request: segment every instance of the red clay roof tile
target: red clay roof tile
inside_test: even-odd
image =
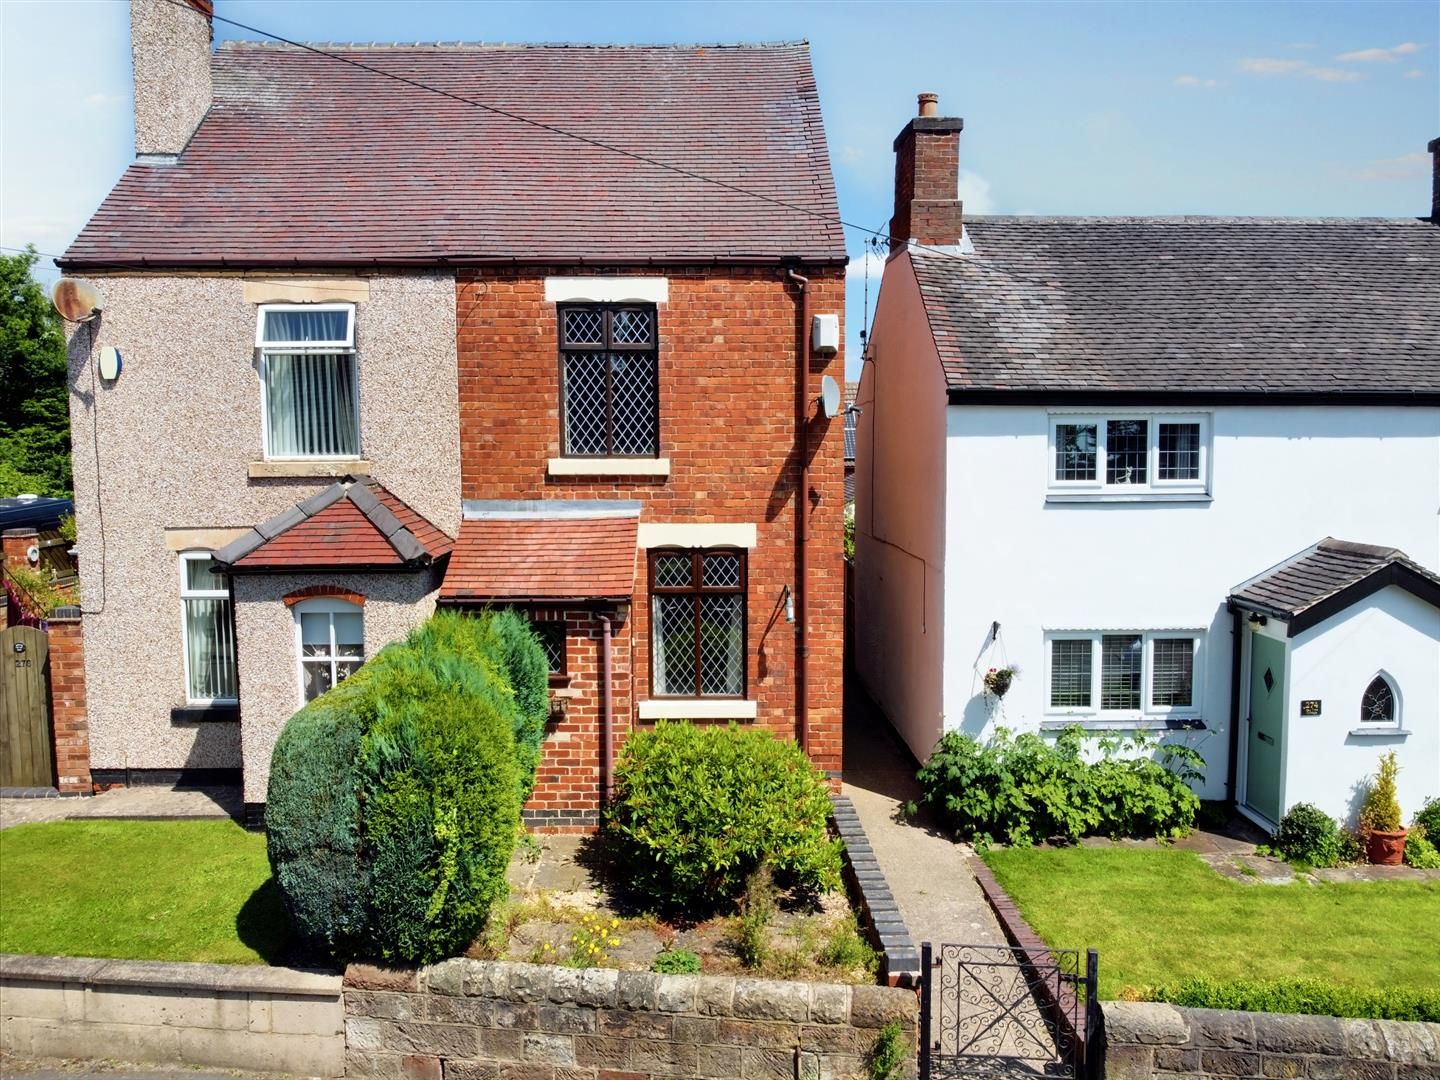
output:
[[[633,591],[638,545],[638,519],[636,515],[594,518],[486,519],[464,521],[439,597],[444,601],[593,599],[629,597]]]

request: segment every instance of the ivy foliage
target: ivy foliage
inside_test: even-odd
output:
[[[615,799],[608,821],[608,834],[627,884],[665,910],[696,914],[710,913],[732,904],[744,891],[747,878],[766,863],[782,883],[820,892],[839,887],[841,843],[827,834],[830,805],[826,780],[798,745],[762,729],[661,722],[654,729],[630,735],[615,770]]]
[[[1192,746],[1166,743],[1138,734],[1127,738],[1096,738],[1094,760],[1086,760],[1086,733],[1077,725],[1066,729],[1052,742],[1032,732],[1015,736],[1002,727],[988,743],[958,732],[947,732],[918,773],[923,804],[935,810],[959,838],[987,844],[1001,841],[1020,846],[1055,838],[1073,842],[1092,833],[1114,837],[1177,837],[1192,830],[1200,801],[1190,786],[1203,777],[1204,760]]]
[[[301,942],[338,960],[365,958],[395,963],[429,963],[461,953],[483,927],[490,911],[506,894],[505,872],[518,836],[521,792],[533,784],[533,754],[528,781],[520,781],[515,732],[523,727],[511,672],[534,667],[519,636],[503,648],[494,613],[471,616],[441,611],[403,641],[390,645],[343,683],[303,707],[284,728],[274,750],[266,809],[267,844],[272,867]],[[527,644],[545,662],[539,641],[530,636]]]
[[[30,271],[38,259],[32,246],[22,253],[0,257],[0,498],[25,493],[68,498],[72,489],[66,343],[61,319]]]

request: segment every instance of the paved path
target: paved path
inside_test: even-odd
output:
[[[111,790],[97,796],[53,798],[0,798],[0,830],[25,823],[77,818],[138,818],[161,819],[186,818],[231,818],[238,821],[244,808],[239,787],[196,789],[178,789],[157,785],[143,785]]]

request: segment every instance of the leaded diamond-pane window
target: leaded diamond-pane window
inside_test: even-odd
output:
[[[652,595],[651,674],[653,696],[709,697],[744,697],[745,690],[746,648],[745,553],[732,550],[654,551],[650,558],[650,590]]]
[[[658,359],[655,308],[608,305],[579,305],[560,308],[564,453],[569,456],[601,456],[642,457],[658,455]]]

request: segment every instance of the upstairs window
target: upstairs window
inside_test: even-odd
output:
[[[1204,493],[1208,483],[1208,418],[1195,416],[1172,416],[1166,414],[1133,416],[1051,415],[1049,486],[1052,492],[1097,493]]]
[[[354,306],[347,304],[278,304],[260,306],[256,342],[261,354],[264,413],[265,456],[269,459],[359,458],[360,452],[357,360],[354,345]]]
[[[746,552],[727,548],[689,551],[657,550],[650,557],[652,696],[705,697],[743,697],[745,693],[746,643]]]
[[[656,308],[647,305],[569,304],[559,307],[559,332],[562,373],[562,414],[564,455],[579,457],[654,457],[659,455],[658,422],[658,357]]]
[[[1129,632],[1058,632],[1047,636],[1048,710],[1053,713],[1082,713],[1177,716],[1197,716],[1200,696],[1196,682],[1197,655],[1204,636],[1197,632],[1173,631]]]
[[[186,694],[188,704],[232,704],[238,702],[238,688],[235,639],[230,594],[225,577],[213,572],[210,552],[190,552],[182,555],[180,564]]]

